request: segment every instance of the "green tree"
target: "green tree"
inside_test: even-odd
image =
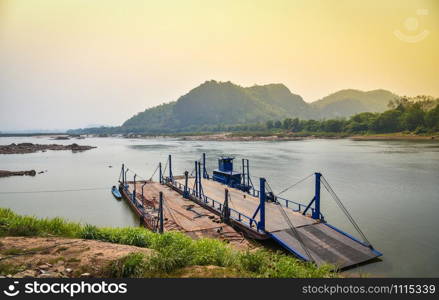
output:
[[[267,122],[266,120],[266,128],[268,129],[272,129],[274,126],[274,122],[272,120],[268,120]]]
[[[291,118],[288,118],[284,119],[284,120],[282,124],[283,129],[288,130],[290,130],[292,128],[292,124],[293,120]]]
[[[390,110],[386,111],[378,116],[378,118],[374,121],[372,125],[372,129],[378,132],[395,132],[400,130],[400,123],[401,111],[397,109],[393,110]]]
[[[298,118],[296,118],[292,120],[291,127],[291,131],[296,132],[298,132],[302,130],[301,122],[300,121]]]
[[[425,116],[425,123],[428,128],[431,131],[439,131],[439,104],[437,104],[437,106],[433,109],[427,112]]]
[[[401,124],[404,129],[412,131],[416,129],[416,128],[420,126],[424,126],[424,117],[425,113],[424,112],[421,108],[419,103],[415,103],[415,104],[409,106],[405,111],[401,117]]]
[[[323,127],[322,129],[326,132],[341,132],[343,129],[344,125],[344,121],[343,120],[331,119],[333,120],[328,120],[323,122],[322,127]]]

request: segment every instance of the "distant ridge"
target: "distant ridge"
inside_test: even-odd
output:
[[[351,89],[344,89],[346,90],[341,90],[312,103],[311,106],[318,110],[321,118],[330,119],[328,118],[347,117],[362,112],[382,112],[388,109],[388,103],[398,96],[386,90],[380,89],[365,92],[363,91]]]
[[[230,82],[221,82],[209,80],[191,90],[176,101],[160,105],[146,110],[135,115],[126,121],[119,127],[114,127],[112,132],[155,133],[201,131],[206,128],[218,127],[230,125],[259,123],[271,120],[281,120],[287,118],[312,119],[324,119],[346,117],[362,112],[382,112],[386,110],[389,102],[398,96],[386,90],[363,91],[348,89],[339,91],[312,103],[306,103],[301,96],[293,93],[283,84],[256,85],[249,87],[243,87]],[[71,132],[100,132],[97,128],[93,129],[74,130]]]

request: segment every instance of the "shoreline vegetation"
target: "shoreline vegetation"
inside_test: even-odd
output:
[[[211,122],[200,123],[196,125],[158,128],[131,122],[125,122],[122,126],[114,127],[105,127],[69,130],[68,134],[76,135],[119,136],[131,138],[156,136],[179,137],[184,139],[227,140],[290,140],[320,138],[347,138],[367,140],[426,139],[437,139],[439,135],[439,99],[425,96],[418,96],[413,98],[401,97],[390,101],[388,105],[389,109],[381,113],[375,112],[363,112],[355,114],[348,118],[322,119],[310,119],[288,118],[280,120],[270,120],[253,123],[231,124],[212,119]]]
[[[319,139],[335,139],[348,138],[354,140],[439,140],[439,99],[434,99],[425,95],[412,98],[402,97],[389,102],[390,109],[381,113],[364,112],[356,114],[347,119],[342,118],[323,120],[288,118],[281,120],[269,120],[265,122],[242,124],[201,124],[194,126],[170,129],[157,129],[146,127],[131,127],[124,125],[117,127],[105,127],[69,130],[64,135],[58,134],[50,137],[57,140],[73,138],[82,139],[86,136],[108,137],[112,136],[130,138],[171,137],[187,140],[238,141],[260,141]],[[15,136],[36,136],[36,134],[23,135],[19,133]],[[12,136],[11,134],[0,134],[5,137]],[[2,146],[0,146],[0,154],[2,154]]]
[[[208,132],[188,132],[176,134],[128,134],[124,135],[118,134],[92,134],[82,135],[81,139],[88,137],[98,137],[100,138],[113,137],[139,139],[158,138],[173,138],[190,141],[291,141],[302,140],[325,139],[345,139],[370,141],[387,140],[397,140],[406,141],[413,140],[424,141],[428,140],[439,141],[439,132],[418,134],[412,132],[376,133],[371,133],[353,134],[334,132],[296,132],[274,131],[265,131],[251,132],[247,131],[245,132],[222,132],[218,133]],[[19,134],[21,135],[8,135],[8,137],[45,137],[46,135],[31,134],[33,135]],[[16,152],[19,153],[32,153],[30,152]]]
[[[187,140],[214,141],[289,141],[300,140],[323,139],[340,139],[363,140],[439,140],[439,133],[433,134],[428,134],[420,135],[408,133],[375,134],[352,135],[341,133],[308,133],[304,132],[300,133],[275,133],[267,132],[265,133],[229,133],[211,134],[191,135],[175,136]]]
[[[15,277],[107,277],[115,278],[141,277],[235,277],[258,278],[329,278],[342,276],[329,265],[318,267],[312,264],[303,262],[283,252],[264,249],[256,249],[244,251],[235,249],[223,241],[204,238],[194,240],[182,233],[177,232],[155,233],[141,227],[111,228],[103,228],[66,221],[60,218],[44,219],[16,214],[9,209],[0,208],[0,276]],[[105,251],[108,247],[112,251]]]

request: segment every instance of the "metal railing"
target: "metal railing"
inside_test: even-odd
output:
[[[188,193],[200,201],[208,205],[213,208],[219,212],[223,211],[222,210],[223,204],[220,202],[209,197],[205,195],[202,195],[201,198],[197,197],[194,189],[187,187]],[[258,221],[239,212],[229,207],[231,218],[237,221],[242,223],[248,227],[253,228],[253,225],[257,227]],[[296,212],[302,212],[306,209],[307,205],[303,204],[290,200],[277,196],[275,196],[279,204]],[[164,181],[170,183],[175,187],[184,192],[184,184],[176,181],[171,181],[167,176]],[[255,197],[259,197],[260,191],[252,187],[249,192],[249,193]],[[311,213],[314,214],[314,208],[310,207]],[[320,214],[321,218],[324,218],[323,214]],[[231,216],[234,215],[234,217]]]
[[[138,201],[135,194],[133,197],[133,193],[129,192],[128,185],[124,185],[123,189],[126,193],[130,202],[137,208],[139,212],[142,216],[144,222],[147,227],[154,231],[156,231],[158,227],[158,217],[154,216],[149,213],[146,212],[144,204]]]
[[[257,229],[258,221],[232,208],[229,208],[230,218],[252,229]],[[219,213],[221,213],[224,205],[220,202],[209,197],[203,194],[201,198],[196,196],[195,190],[187,186],[187,190],[189,194],[202,203],[212,208]],[[166,180],[170,183],[175,187],[184,192],[184,185],[178,182],[174,181]]]

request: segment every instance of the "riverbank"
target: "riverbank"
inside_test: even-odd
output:
[[[229,132],[213,133],[205,132],[162,134],[94,134],[79,136],[76,135],[68,136],[68,138],[51,138],[62,140],[72,138],[81,139],[97,137],[102,138],[113,137],[137,139],[160,138],[175,138],[190,141],[291,141],[321,139],[340,139],[363,140],[435,140],[439,141],[439,133],[425,134],[406,133],[402,132],[394,133],[372,134],[354,134],[334,132],[296,132],[274,131],[264,131],[262,132]],[[20,151],[16,153],[27,153],[50,150],[61,150],[84,151],[97,147],[87,146],[81,146],[74,144],[65,146],[59,145],[40,145],[35,144],[35,151],[27,152]],[[20,135],[20,137],[29,137],[42,138],[46,135],[31,134],[33,135]],[[41,146],[50,146],[46,149],[37,149]],[[0,146],[0,154],[4,154],[1,148],[6,146]],[[65,147],[63,150],[59,146]],[[52,146],[54,149],[48,149]]]
[[[412,134],[404,133],[393,133],[389,134],[372,134],[358,135],[350,136],[349,138],[353,140],[434,140],[439,141],[439,134],[423,135]]]
[[[42,277],[64,277],[251,277],[267,278],[278,277],[294,278],[327,277],[339,277],[338,273],[330,271],[334,268],[330,266],[317,267],[309,263],[305,263],[289,255],[267,250],[240,251],[221,241],[212,239],[200,239],[194,240],[179,232],[154,233],[139,227],[117,228],[99,228],[94,226],[68,222],[59,218],[45,219],[18,215],[7,209],[0,208],[0,275],[10,277]]]
[[[404,133],[376,134],[352,135],[344,133],[268,133],[220,133],[218,134],[186,135],[179,135],[173,136],[183,140],[198,141],[290,141],[301,140],[324,139],[340,139],[363,140],[435,140],[439,141],[439,134],[425,135],[421,135]]]

